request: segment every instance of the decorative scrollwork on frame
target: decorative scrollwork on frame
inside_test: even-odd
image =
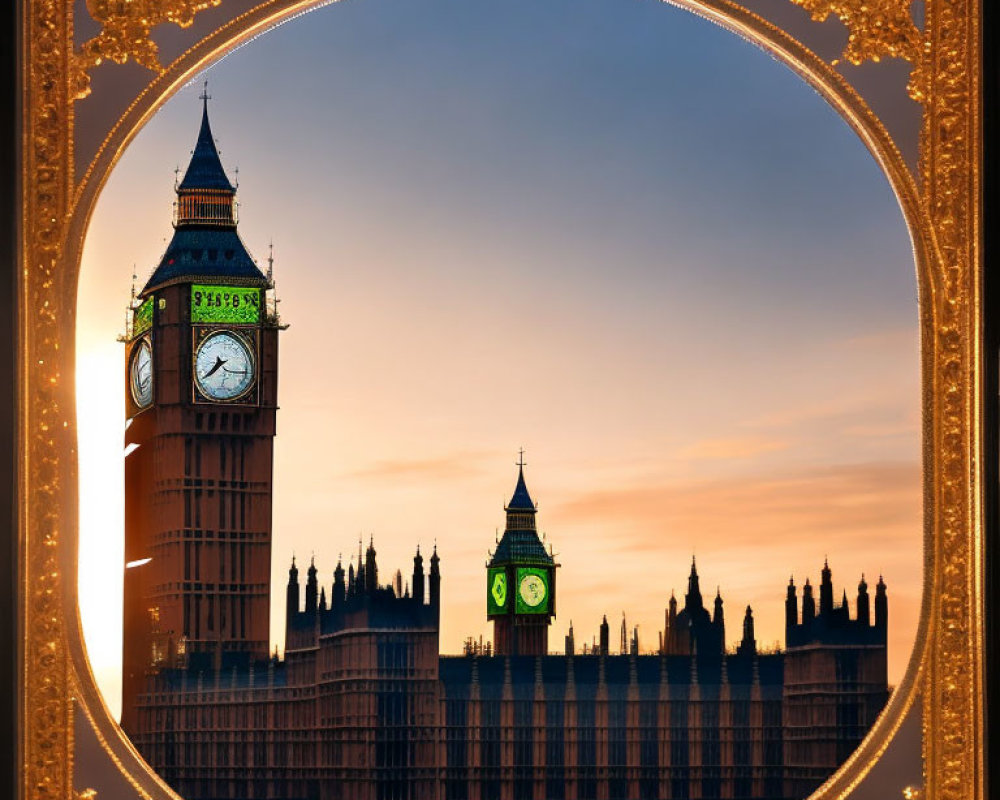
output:
[[[89,71],[104,61],[140,63],[154,72],[140,109],[144,114],[182,78],[187,79],[216,52],[289,13],[320,4],[323,0],[266,0],[207,35],[188,60],[163,68],[150,31],[163,22],[189,27],[197,14],[222,0],[87,0],[88,11],[103,28],[74,53],[72,29],[73,0],[19,0],[24,11],[23,251],[19,283],[19,439],[23,468],[19,481],[22,543],[19,611],[23,627],[21,769],[24,796],[33,800],[95,800],[93,789],[73,790],[73,716],[82,711],[114,767],[126,776],[137,798],[174,798],[117,735],[91,689],[74,617],[76,433],[74,429],[73,332],[79,243],[93,196],[101,187],[90,171],[81,183],[91,194],[81,203],[73,179],[73,101],[89,93]],[[924,336],[926,492],[930,559],[925,584],[929,647],[918,652],[924,711],[925,797],[937,800],[982,800],[982,617],[981,600],[982,510],[979,505],[982,448],[976,374],[983,364],[977,341],[981,315],[977,291],[981,274],[979,82],[981,0],[926,0],[926,26],[921,32],[910,15],[910,0],[792,0],[820,21],[834,14],[848,27],[849,39],[842,58],[854,65],[896,56],[913,64],[909,93],[924,106],[915,248],[927,256],[928,288],[920,303],[930,320]],[[688,4],[724,23],[746,9],[731,0],[689,0]],[[822,797],[844,798],[864,772],[856,769]],[[765,42],[764,28],[747,27]]]
[[[26,74],[25,135],[23,139],[23,256],[20,292],[21,318],[29,322],[21,346],[21,358],[30,366],[30,391],[22,395],[20,412],[24,458],[20,489],[28,510],[24,520],[24,568],[22,606],[24,637],[24,722],[25,796],[38,800],[62,800],[70,794],[71,710],[67,690],[69,668],[62,601],[66,587],[59,551],[65,542],[62,499],[65,465],[75,447],[64,402],[71,379],[59,346],[64,340],[57,290],[67,273],[63,260],[70,187],[72,105],[68,97],[64,66],[71,45],[70,6],[63,0],[42,0],[25,5],[31,62]]]
[[[220,4],[222,0],[86,0],[89,15],[103,26],[99,34],[83,44],[74,55],[72,79],[75,99],[81,99],[90,93],[88,71],[106,60],[121,64],[131,60],[157,73],[162,72],[157,45],[150,36],[152,29],[162,23],[169,22],[185,28],[192,24],[197,13]]]
[[[831,14],[836,15],[849,31],[848,42],[842,54],[843,59],[856,66],[868,61],[878,62],[884,57],[901,58],[911,63],[913,67],[907,89],[911,98],[922,103],[926,97],[924,60],[927,50],[925,38],[914,22],[911,11],[912,0],[790,0],[810,13],[814,20],[822,22]]]
[[[981,0],[952,0],[927,3],[927,100],[920,145],[923,191],[939,257],[940,296],[935,301],[938,315],[935,362],[938,376],[934,447],[938,453],[933,502],[941,508],[934,537],[937,562],[932,619],[936,629],[925,675],[924,751],[927,764],[927,796],[942,800],[960,800],[982,792],[982,661],[982,607],[979,593],[983,531],[977,500],[979,468],[974,461],[981,449],[977,420],[980,416],[973,377],[982,366],[976,344],[982,316],[977,288],[981,268],[981,222],[979,213],[981,148],[979,80]]]

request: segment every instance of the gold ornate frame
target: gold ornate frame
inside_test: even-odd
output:
[[[19,617],[21,637],[19,696],[21,788],[23,798],[88,798],[100,793],[75,781],[73,732],[83,730],[99,744],[107,770],[130,797],[177,798],[141,759],[110,716],[89,668],[76,606],[77,500],[74,357],[76,287],[84,234],[97,197],[123,150],[159,106],[194,75],[232,49],[284,21],[331,0],[86,0],[101,32],[84,43],[74,43],[73,0],[22,0],[22,250],[17,301],[19,309]],[[884,120],[876,115],[835,58],[824,59],[783,28],[731,0],[673,0],[762,47],[800,74],[847,120],[873,154],[896,192],[912,237],[920,299],[924,471],[925,567],[921,621],[905,678],[861,747],[813,797],[818,800],[847,797],[878,760],[916,698],[922,699],[925,796],[945,800],[983,799],[983,413],[979,392],[982,369],[981,130],[981,0],[926,0],[922,31],[910,17],[911,0],[769,0],[772,5],[796,3],[819,22],[833,14],[850,33],[840,58],[854,66],[888,57],[906,60],[912,69],[906,91],[920,106],[919,165],[911,171]],[[125,112],[106,115],[100,125],[103,142],[80,161],[75,125],[78,104],[113,95]],[[137,90],[90,88],[95,65],[110,61],[148,70]],[[190,45],[165,66],[160,63],[154,28],[166,21],[191,30]],[[212,20],[199,28],[202,12]]]

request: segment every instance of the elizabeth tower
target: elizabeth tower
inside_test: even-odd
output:
[[[126,355],[125,512],[125,553],[122,726],[128,734],[134,729],[137,697],[146,691],[148,678],[164,667],[183,666],[205,672],[244,667],[268,657],[273,455],[277,401],[277,316],[268,312],[267,293],[272,281],[256,265],[237,233],[236,190],[223,169],[209,123],[206,94],[199,136],[185,175],[176,188],[174,234],[158,266],[132,304]]]
[[[487,564],[487,616],[494,624],[494,651],[497,655],[540,656],[547,655],[549,626],[555,613],[556,570],[559,566],[554,560],[551,550],[547,551],[536,529],[536,507],[528,492],[524,479],[523,458],[518,462],[519,472],[514,494],[505,509],[506,519],[505,530]]]

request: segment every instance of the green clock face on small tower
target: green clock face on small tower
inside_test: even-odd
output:
[[[516,613],[523,614],[545,614],[549,612],[550,600],[549,577],[546,569],[533,567],[517,568],[516,599]]]
[[[209,399],[221,401],[230,401],[240,398],[251,388],[255,374],[254,360],[248,343],[240,335],[227,331],[221,331],[207,336],[198,347],[195,357],[195,381],[198,389]]]
[[[547,592],[544,580],[538,575],[531,574],[522,577],[518,589],[521,600],[527,607],[534,608],[540,606],[545,600]]]
[[[487,614],[491,616],[507,613],[509,596],[508,585],[508,577],[505,567],[490,567],[487,574]]]

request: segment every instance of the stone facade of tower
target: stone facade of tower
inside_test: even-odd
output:
[[[249,255],[236,231],[235,191],[222,168],[209,124],[206,100],[199,137],[186,174],[178,186],[174,234],[161,261],[132,304],[127,343],[128,388],[125,406],[129,421],[125,436],[125,550],[122,726],[129,734],[137,734],[134,702],[149,675],[180,662],[218,670],[245,668],[268,657],[273,444],[277,403],[277,319],[267,311],[268,280]]]

